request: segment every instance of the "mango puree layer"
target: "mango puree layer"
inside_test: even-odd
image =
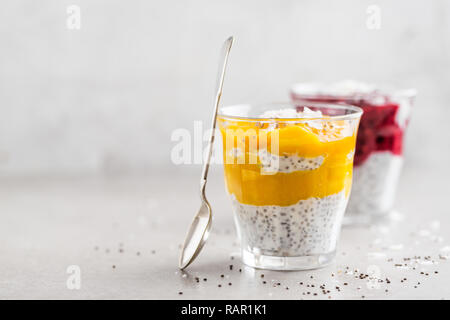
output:
[[[226,185],[229,193],[235,196],[238,201],[243,204],[262,206],[272,205],[281,206],[287,206],[295,204],[299,201],[314,197],[321,198],[344,191],[348,195],[351,190],[353,158],[356,140],[356,125],[349,123],[354,120],[330,121],[321,121],[324,127],[318,129],[305,123],[295,123],[275,122],[271,124],[252,121],[232,120],[219,116],[218,123],[222,134],[223,142],[224,165]],[[312,170],[283,173],[265,174],[261,169],[261,162],[258,156],[261,143],[271,153],[285,158],[294,155],[307,158],[324,157],[324,161],[319,168]],[[272,139],[278,139],[278,150],[272,150]],[[237,153],[242,155],[240,164],[237,157],[230,156]],[[229,140],[227,146],[227,135]]]

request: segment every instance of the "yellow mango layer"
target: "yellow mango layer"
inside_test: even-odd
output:
[[[304,123],[279,123],[275,128],[269,129],[268,124],[262,124],[251,121],[236,121],[220,117],[218,121],[223,139],[224,165],[226,185],[229,193],[234,195],[240,203],[260,206],[267,205],[288,206],[311,197],[317,197],[321,198],[344,191],[347,195],[350,191],[352,178],[353,157],[349,156],[354,152],[356,140],[356,130],[351,130],[350,135],[344,136],[342,127],[346,124],[341,121],[337,127],[337,121],[327,121],[323,129],[315,129]],[[250,148],[252,141],[258,140],[260,134],[267,134],[267,150],[271,151],[271,138],[279,137],[279,150],[273,150],[273,154],[281,156],[289,156],[293,155],[310,158],[323,156],[324,160],[321,166],[314,170],[285,173],[265,174],[261,171],[261,164],[257,156],[257,150]],[[246,163],[240,164],[230,162],[228,155],[232,153],[232,149],[241,146]],[[233,138],[234,144],[227,146],[227,130],[237,130],[238,128],[249,134]],[[249,162],[252,156],[253,162]]]

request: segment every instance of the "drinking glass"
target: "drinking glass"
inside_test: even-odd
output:
[[[219,110],[218,123],[223,139],[223,152],[226,189],[230,197],[237,231],[241,244],[242,259],[245,264],[258,268],[282,270],[296,270],[317,268],[329,264],[334,258],[344,213],[351,188],[353,161],[357,130],[362,111],[359,107],[307,102],[309,103],[282,103],[263,105],[240,105],[225,107]]]

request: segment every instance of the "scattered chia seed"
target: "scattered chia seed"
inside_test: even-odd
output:
[[[180,291],[178,294],[181,295],[184,293]]]

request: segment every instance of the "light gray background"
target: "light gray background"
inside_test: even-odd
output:
[[[445,0],[425,1],[308,1],[242,0],[220,1],[14,0],[7,0],[0,3],[0,298],[269,298],[316,298],[303,296],[297,281],[330,287],[349,285],[341,292],[332,291],[332,298],[449,298],[450,214],[447,203],[450,153],[449,137],[450,2]],[[220,45],[229,34],[236,37],[225,85],[224,104],[265,102],[287,100],[289,86],[298,81],[353,79],[417,89],[418,94],[406,140],[405,163],[396,203],[396,219],[387,225],[343,230],[336,262],[327,268],[309,272],[265,272],[269,286],[261,283],[260,272],[240,265],[229,204],[225,196],[221,166],[213,166],[207,192],[215,212],[214,231],[204,252],[185,275],[176,270],[178,249],[188,224],[199,205],[197,194],[199,165],[175,166],[170,160],[172,130],[183,128],[192,131],[196,120],[209,122]],[[378,290],[369,289],[365,283],[344,272],[346,267],[365,273],[373,267],[392,280],[392,285],[382,284]],[[81,290],[69,290],[66,285],[69,265],[79,265],[82,271]],[[69,30],[66,25],[68,5],[79,5],[81,9],[81,30]],[[381,7],[381,30],[369,30],[366,26],[368,5]],[[408,258],[421,255],[404,268],[394,266]],[[229,271],[230,255],[236,256],[234,273]],[[196,284],[194,276],[209,278],[208,282]],[[283,287],[274,288],[271,283],[282,281]],[[217,283],[225,284],[221,292]],[[226,273],[225,281],[218,276]]]
[[[193,129],[193,120],[209,121],[219,49],[223,40],[230,35],[236,36],[224,93],[224,104],[264,102],[288,100],[288,88],[297,81],[354,79],[397,86],[401,88],[416,87],[419,93],[406,143],[407,166],[439,166],[450,161],[448,124],[450,92],[448,85],[450,78],[450,3],[446,1],[260,1],[116,1],[112,0],[58,1],[2,0],[0,16],[0,174],[4,176],[79,173],[112,173],[144,170],[150,172],[164,168],[173,169],[170,157],[172,131],[177,128]],[[66,7],[72,3],[81,7],[81,30],[69,30],[66,26]],[[381,9],[381,30],[369,30],[366,26],[367,6],[376,3]]]

